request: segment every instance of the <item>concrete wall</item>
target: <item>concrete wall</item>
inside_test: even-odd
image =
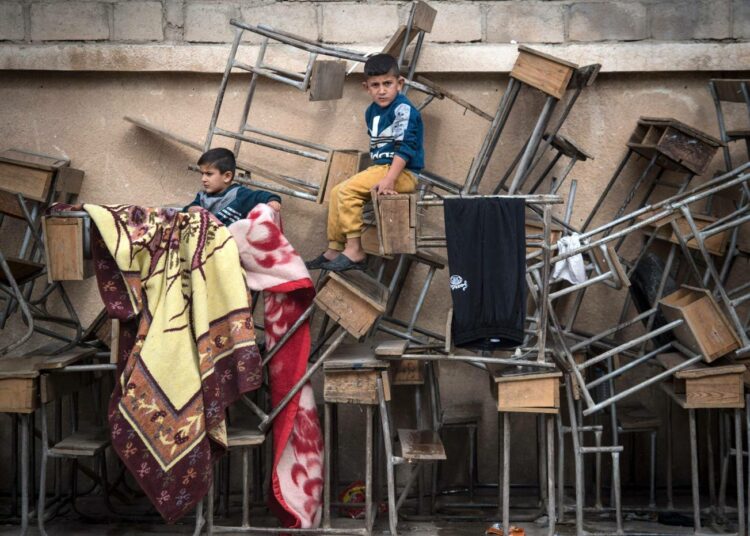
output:
[[[143,132],[122,120],[123,115],[140,116],[198,141],[205,136],[228,46],[224,44],[227,17],[240,16],[363,49],[376,47],[360,41],[347,22],[356,19],[381,21],[362,30],[364,38],[380,45],[405,15],[402,3],[298,2],[262,3],[170,1],[158,2],[64,2],[0,1],[0,60],[0,137],[4,145],[64,155],[87,173],[81,199],[91,203],[185,204],[199,187],[198,177],[186,168],[198,154]],[[639,116],[674,117],[716,136],[715,115],[705,84],[713,76],[748,76],[747,42],[748,2],[723,0],[715,2],[433,2],[439,12],[434,34],[425,50],[426,71],[437,82],[492,114],[502,95],[516,51],[510,40],[545,43],[543,49],[579,63],[603,62],[605,72],[583,94],[562,131],[596,157],[577,165],[571,177],[579,182],[573,223],[581,223],[626,149],[624,145]],[[367,140],[362,118],[367,99],[354,74],[341,101],[311,103],[305,94],[269,81],[261,81],[251,115],[252,124],[340,148],[366,148]],[[461,182],[486,131],[487,123],[446,101],[435,101],[425,111],[427,167]],[[496,414],[485,374],[471,367],[447,364],[440,365],[444,404],[479,403],[483,412],[479,439],[481,480],[492,481],[497,472]],[[283,213],[289,238],[305,258],[317,254],[324,245],[325,206],[285,198]],[[486,177],[496,178],[518,149],[542,100],[539,93],[522,94]],[[533,419],[519,416],[513,436],[513,483],[534,482]],[[323,167],[260,149],[246,149],[242,156],[268,168],[318,181]],[[421,322],[427,328],[442,330],[448,303],[446,271],[438,275],[429,294]],[[587,297],[587,314],[580,327],[597,328],[602,318],[611,320],[625,295],[607,289]],[[85,322],[91,320],[101,306],[93,280],[65,284]],[[223,120],[233,127],[249,80],[240,74],[229,85]],[[355,477],[357,447],[348,444],[342,450],[345,478]],[[636,177],[634,169],[616,187],[607,206],[616,207]],[[351,409],[341,413],[348,431],[362,426],[360,413]],[[0,423],[0,464],[7,458],[10,428]],[[657,390],[640,398],[662,414],[666,403]],[[462,438],[449,440],[450,455],[459,458],[466,447]],[[678,468],[689,465],[683,452],[675,458]],[[416,276],[407,289],[407,297],[414,297]],[[408,412],[396,412],[400,422],[412,419]],[[439,208],[429,221],[439,229]],[[684,422],[676,423],[675,433],[685,434]],[[413,395],[400,392],[405,408]],[[7,488],[7,479],[0,479],[0,490]],[[720,166],[718,158],[708,175]],[[16,323],[6,333],[21,329]]]

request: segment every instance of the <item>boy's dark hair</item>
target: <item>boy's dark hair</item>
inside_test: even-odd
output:
[[[233,152],[225,148],[214,148],[202,154],[198,161],[198,165],[206,165],[214,167],[222,174],[228,171],[232,172],[233,178],[236,172],[236,160]]]
[[[392,74],[397,77],[400,76],[400,73],[397,61],[394,57],[388,54],[377,54],[367,59],[364,66],[364,72],[366,77],[381,76],[381,75]]]

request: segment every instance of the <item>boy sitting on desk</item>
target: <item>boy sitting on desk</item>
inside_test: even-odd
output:
[[[373,102],[366,110],[365,116],[370,138],[370,156],[374,165],[339,184],[331,190],[327,225],[328,249],[312,261],[305,262],[308,269],[323,269],[336,272],[352,269],[364,270],[366,256],[361,244],[363,204],[372,196],[414,192],[417,184],[415,174],[424,167],[423,126],[420,113],[406,97],[400,94],[405,80],[400,75],[397,62],[391,55],[379,54],[367,59],[364,68],[366,80],[363,85]]]
[[[203,190],[199,192],[193,202],[182,209],[191,212],[204,209],[213,214],[220,222],[226,226],[246,217],[255,206],[261,203],[266,203],[278,212],[281,208],[281,198],[277,195],[263,190],[253,190],[233,182],[236,169],[236,162],[234,154],[230,150],[223,148],[214,148],[204,153],[197,162],[202,175]]]

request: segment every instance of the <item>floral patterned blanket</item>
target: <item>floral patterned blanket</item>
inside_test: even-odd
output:
[[[213,461],[226,449],[225,409],[243,394],[259,387],[262,379],[260,354],[255,342],[254,328],[237,247],[229,231],[209,217],[207,212],[185,214],[173,209],[156,209],[127,205],[103,206],[83,205],[95,225],[92,247],[99,289],[110,317],[121,320],[117,379],[108,412],[113,447],[165,520],[173,522],[192,510],[208,491],[212,476]]]

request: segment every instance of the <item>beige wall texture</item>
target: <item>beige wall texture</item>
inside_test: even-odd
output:
[[[80,200],[93,203],[186,204],[200,187],[197,175],[187,169],[199,154],[140,130],[122,119],[125,114],[143,118],[195,140],[204,139],[228,46],[206,42],[226,40],[226,21],[229,16],[253,17],[296,32],[362,48],[351,21],[362,19],[378,22],[382,35],[371,28],[362,34],[374,42],[382,41],[404,17],[405,4],[386,2],[203,2],[166,0],[162,2],[94,1],[62,2],[0,1],[0,68],[0,136],[2,145],[68,156],[86,175]],[[545,43],[548,51],[581,64],[602,61],[605,72],[581,96],[562,131],[595,157],[576,166],[570,177],[579,183],[572,223],[581,223],[625,151],[625,144],[639,116],[673,117],[711,134],[718,134],[707,83],[711,76],[749,76],[750,65],[746,47],[750,13],[747,1],[719,0],[715,2],[565,1],[432,2],[438,10],[438,23],[424,51],[441,50],[424,73],[492,115],[501,97],[516,53],[509,40]],[[355,73],[346,84],[343,100],[310,103],[306,94],[268,80],[261,81],[250,116],[253,125],[338,148],[367,149],[363,112],[368,102]],[[448,101],[434,101],[424,112],[427,168],[461,182],[489,124]],[[440,369],[444,405],[477,403],[483,412],[479,437],[481,481],[497,479],[497,418],[486,374],[469,366],[442,363]],[[325,207],[285,197],[283,214],[289,239],[305,258],[317,254],[325,245]],[[544,97],[538,92],[526,91],[520,97],[486,175],[488,184],[502,172],[528,133]],[[513,435],[513,483],[532,483],[535,478],[534,424],[532,417],[517,417]],[[253,147],[243,149],[241,157],[273,170],[319,181],[323,165]],[[436,276],[419,324],[441,331],[448,305],[447,270]],[[580,327],[596,328],[623,302],[624,294],[607,289],[589,295]],[[101,306],[94,281],[65,283],[84,322],[91,320]],[[234,128],[249,78],[239,74],[229,83],[222,122]],[[610,213],[632,185],[638,171],[634,166],[616,186],[606,206]],[[356,478],[361,448],[341,448],[345,478]],[[353,438],[363,421],[356,410],[346,409],[340,417]],[[449,455],[459,461],[467,449],[464,437],[448,438]],[[11,431],[5,420],[0,425],[0,462],[8,456]],[[666,403],[656,390],[641,397],[650,408],[662,413]],[[411,274],[403,307],[413,301],[422,271]],[[440,229],[440,209],[431,209],[427,225]],[[625,455],[625,463],[645,451],[645,440]],[[396,393],[404,408],[412,407],[413,393]],[[398,409],[396,419],[406,424],[412,419],[409,409]],[[677,453],[676,466],[687,467],[687,458]],[[457,462],[446,478],[460,478]],[[684,422],[675,423],[676,434],[685,434]],[[195,57],[207,60],[209,67],[196,66]],[[180,56],[185,63],[171,64],[168,58]],[[732,120],[747,120],[738,108]],[[16,322],[4,333],[15,333],[20,327]],[[707,177],[720,167],[718,156]],[[0,491],[9,484],[0,478]],[[2,237],[11,243],[18,235]]]

